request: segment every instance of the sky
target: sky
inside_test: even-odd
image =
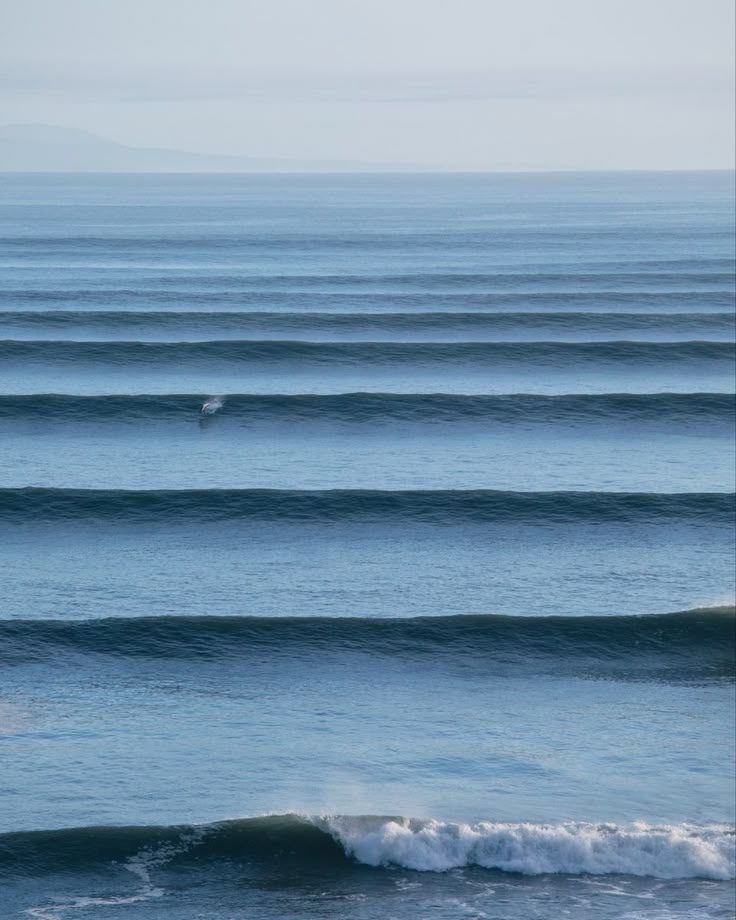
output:
[[[41,123],[88,130],[124,144],[243,156],[415,164],[427,168],[469,170],[580,169],[689,169],[734,168],[734,0],[124,0],[0,0],[0,124]]]

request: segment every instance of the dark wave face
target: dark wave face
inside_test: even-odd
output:
[[[644,423],[668,426],[685,425],[692,429],[713,422],[733,426],[736,410],[733,395],[720,393],[675,393],[542,396],[522,394],[496,396],[442,394],[347,393],[336,395],[306,394],[283,395],[251,394],[229,395],[226,399],[226,418],[247,424],[257,421],[300,423],[378,424],[399,422],[456,423],[471,422],[516,425],[533,424],[547,426],[623,423]],[[90,396],[40,394],[36,395],[5,396],[0,402],[0,419],[35,421],[65,425],[71,422],[121,423],[172,420],[192,420],[199,414],[203,399],[203,394]]]
[[[144,312],[166,309],[181,313],[198,312],[216,307],[237,315],[246,310],[292,312],[296,309],[315,315],[328,310],[333,316],[349,312],[393,314],[405,311],[424,313],[428,311],[465,313],[470,309],[491,314],[510,310],[522,312],[615,312],[629,316],[657,313],[665,314],[682,313],[686,315],[733,312],[734,296],[732,289],[695,291],[671,289],[659,291],[614,289],[591,292],[571,291],[533,291],[518,293],[473,291],[439,293],[431,290],[415,293],[396,291],[390,293],[355,291],[252,291],[212,287],[202,290],[183,285],[176,288],[129,287],[124,283],[111,287],[65,289],[24,286],[0,289],[0,302],[5,310],[47,313],[50,308],[63,310],[73,306],[74,310],[94,313],[115,309]]]
[[[406,662],[423,663],[438,670],[504,667],[508,673],[561,673],[608,679],[687,681],[732,680],[736,674],[736,634],[733,608],[716,608],[661,615],[585,617],[536,616],[532,617],[484,616],[425,617],[405,619],[282,617],[149,617],[69,622],[42,620],[0,621],[0,659],[5,665],[60,661],[77,670],[91,654],[116,659],[155,659],[238,661],[260,658],[302,660],[321,656],[328,661],[351,653],[386,658],[397,667]]]
[[[728,339],[734,335],[734,315],[727,313],[667,314],[575,313],[470,313],[448,312],[414,313],[372,313],[176,312],[58,311],[0,313],[0,326],[7,335],[24,338],[65,338],[70,340],[115,338],[148,340],[162,338],[174,341],[190,338],[206,340],[225,335],[242,338],[285,339],[302,337],[310,339],[358,337],[409,340],[519,340],[557,338],[577,340],[622,338],[687,339]]]
[[[312,491],[257,489],[157,490],[142,491],[22,488],[0,490],[0,520],[15,523],[108,519],[124,522],[185,522],[249,519],[269,521],[409,521],[442,524],[497,521],[532,522],[550,525],[579,522],[636,522],[676,520],[709,523],[727,523],[733,519],[734,495],[726,493],[684,493],[662,494],[595,492],[506,492],[486,490],[425,490],[407,491],[343,490]]]
[[[25,364],[103,365],[124,366],[202,363],[248,364],[259,363],[335,366],[398,364],[484,366],[531,364],[536,368],[595,365],[643,367],[674,365],[679,367],[696,366],[711,363],[731,366],[734,362],[734,347],[731,343],[696,341],[677,343],[612,342],[598,343],[562,343],[558,342],[498,343],[323,343],[288,341],[224,341],[163,343],[109,342],[104,343],[43,341],[27,342],[6,340],[0,342],[0,360]]]

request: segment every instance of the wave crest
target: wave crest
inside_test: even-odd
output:
[[[360,862],[373,866],[392,865],[420,871],[440,871],[469,866],[535,875],[553,873],[576,874],[617,874],[671,878],[693,878],[730,879],[734,877],[734,833],[723,826],[695,827],[687,824],[655,826],[639,823],[628,825],[574,823],[556,824],[514,824],[500,823],[456,824],[437,821],[416,822],[406,819],[381,821],[337,818],[325,820],[324,825],[349,854]]]
[[[552,491],[548,492],[485,490],[352,490],[207,489],[157,490],[77,489],[24,487],[0,489],[0,520],[19,522],[101,520],[137,522],[206,522],[243,519],[304,522],[323,521],[361,521],[365,522],[410,521],[441,524],[477,522],[533,522],[549,525],[583,522],[645,522],[675,520],[730,524],[733,519],[735,495],[731,493],[657,493]]]
[[[510,425],[564,426],[615,422],[689,426],[688,430],[715,422],[732,427],[734,418],[734,398],[727,393],[579,394],[551,396],[523,394],[499,395],[413,394],[357,392],[333,395],[321,394],[241,394],[228,396],[228,413],[233,421],[248,426],[258,421],[301,423],[371,424],[416,422],[430,424],[457,422],[500,423]],[[66,425],[78,421],[117,424],[192,420],[201,401],[200,394],[83,396],[54,394],[7,395],[0,402],[0,418],[7,420],[41,420]]]
[[[267,340],[222,340],[183,342],[0,340],[0,359],[32,365],[60,364],[65,367],[97,365],[131,368],[151,365],[197,366],[205,363],[209,369],[225,365],[239,368],[253,364],[290,365],[298,361],[300,367],[381,367],[394,364],[437,367],[448,365],[485,368],[526,364],[539,368],[596,367],[701,367],[705,363],[718,363],[731,367],[734,359],[734,348],[730,342],[706,341],[653,342],[631,341],[608,341],[579,343],[546,341],[520,342],[480,342],[470,341],[443,343],[405,342],[322,342]]]
[[[70,621],[12,619],[0,622],[1,661],[7,665],[62,659],[76,668],[92,654],[122,660],[244,660],[252,656],[284,659],[367,654],[395,662],[431,660],[434,667],[496,667],[514,672],[531,669],[538,673],[563,670],[585,676],[631,680],[708,681],[733,680],[735,661],[734,607],[724,607],[665,614],[574,617],[471,615],[406,618],[383,618],[166,616]]]
[[[300,816],[291,814],[244,819],[197,826],[139,827],[95,827],[0,834],[0,872],[6,876],[20,873],[28,877],[51,871],[84,871],[101,864],[125,861],[128,865],[149,870],[225,861],[293,865],[319,873],[321,867],[352,861],[377,868],[395,866],[410,870],[440,872],[456,868],[474,867],[528,875],[630,875],[675,879],[698,878],[728,881],[736,874],[733,825],[718,824],[701,826],[688,824],[656,825],[637,823],[624,825],[569,822],[556,824],[483,822],[468,824],[385,816]]]

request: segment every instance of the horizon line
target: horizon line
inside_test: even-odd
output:
[[[726,173],[736,175],[736,167],[663,167],[659,168],[643,167],[547,167],[517,169],[503,168],[474,169],[450,168],[443,169],[434,167],[398,169],[394,168],[382,169],[378,162],[375,169],[299,169],[205,170],[178,170],[156,169],[125,170],[87,169],[35,170],[0,169],[0,175],[112,175],[123,176],[146,175],[210,176],[267,175],[287,175],[310,176],[319,175],[344,176],[469,175],[601,174],[637,173],[642,174],[683,173]]]

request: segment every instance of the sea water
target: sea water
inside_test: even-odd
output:
[[[733,914],[734,840],[734,326],[733,177],[726,173],[445,176],[2,176],[0,228],[0,901],[3,917],[49,920],[244,920],[248,918],[724,918]]]

